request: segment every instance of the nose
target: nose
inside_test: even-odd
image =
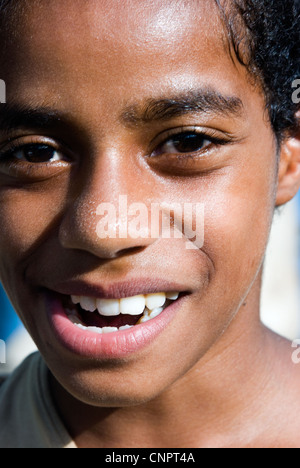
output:
[[[100,258],[108,259],[117,257],[146,247],[151,244],[149,224],[149,208],[142,200],[145,194],[137,187],[136,176],[130,171],[126,170],[122,171],[121,167],[105,170],[102,165],[101,169],[94,172],[94,177],[88,177],[86,183],[81,183],[81,190],[69,205],[62,219],[59,231],[59,238],[62,248],[85,251]]]

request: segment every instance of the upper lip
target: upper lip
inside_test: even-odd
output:
[[[101,284],[96,284],[78,280],[72,280],[63,282],[47,289],[63,295],[95,297],[101,299],[118,299],[135,296],[143,294],[151,294],[162,292],[168,292],[175,291],[180,293],[184,292],[188,292],[188,289],[177,283],[164,280],[150,278],[152,279],[134,279],[121,282],[112,282],[110,283],[106,281]]]

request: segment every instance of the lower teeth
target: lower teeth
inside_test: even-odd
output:
[[[120,330],[126,328],[124,327],[120,327],[120,329],[119,329],[115,327],[105,327],[101,328],[95,327],[87,327],[79,323],[75,323],[73,322],[77,327],[83,330],[92,332],[100,334],[105,334],[119,331]],[[126,326],[127,328],[131,328],[130,326]]]

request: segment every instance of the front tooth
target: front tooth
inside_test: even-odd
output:
[[[118,329],[121,331],[129,330],[127,329],[133,328],[133,326],[127,325],[123,326]]]
[[[120,300],[120,310],[121,314],[133,315],[133,316],[142,314],[144,311],[146,303],[145,296],[143,295],[139,295],[137,296],[126,298],[124,298]]]
[[[121,313],[120,312],[119,300],[113,299],[98,299],[96,303],[99,314],[103,316],[117,316]]]
[[[116,332],[118,331],[118,328],[114,327],[103,327],[102,329],[102,333],[105,334]]]
[[[95,327],[89,326],[91,327],[87,327],[87,330],[91,332],[93,332],[98,334],[102,334],[102,329],[97,327]]]
[[[160,307],[164,306],[166,299],[166,294],[164,293],[157,293],[153,294],[150,294],[146,296],[146,306],[149,308],[147,309],[153,310]]]
[[[81,308],[87,311],[94,312],[96,309],[96,300],[95,298],[82,296],[80,299],[80,304]]]

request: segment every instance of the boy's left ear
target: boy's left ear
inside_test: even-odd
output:
[[[280,154],[277,195],[276,200],[276,206],[280,206],[290,201],[297,193],[300,187],[300,128],[295,136],[287,138],[282,144]]]

